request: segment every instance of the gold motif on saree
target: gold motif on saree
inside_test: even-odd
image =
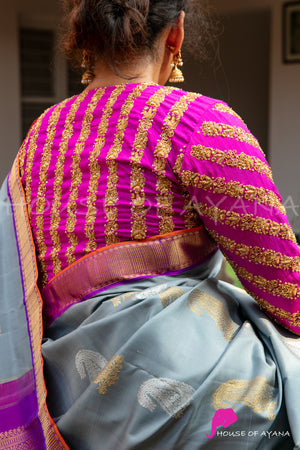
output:
[[[97,388],[99,394],[105,395],[107,392],[109,387],[114,385],[119,378],[118,375],[121,371],[123,367],[124,357],[121,355],[117,355],[109,361],[105,367],[93,382],[93,383],[98,385]]]
[[[213,405],[216,410],[226,408],[234,408],[240,404],[244,405],[252,409],[257,414],[263,415],[271,421],[275,419],[277,405],[275,399],[274,387],[269,382],[265,376],[257,376],[249,380],[244,380],[236,379],[230,380],[221,385],[213,394]]]
[[[134,295],[137,293],[135,292],[129,292],[115,297],[110,300],[115,308],[119,306],[124,302],[125,302]]]
[[[181,417],[188,406],[189,406],[195,391],[193,387],[183,382],[167,378],[152,378],[142,384],[138,392],[138,401],[141,406],[150,411],[154,412],[158,404],[165,412],[165,413],[177,419]]]
[[[213,319],[216,325],[223,335],[226,341],[229,342],[232,338],[234,334],[234,329],[232,320],[229,316],[228,312],[223,303],[219,300],[213,297],[204,291],[198,289],[194,289],[190,294],[188,300],[188,305],[191,310],[200,317],[205,312]]]
[[[165,308],[171,304],[181,296],[183,295],[185,291],[182,289],[176,286],[173,286],[158,294],[163,307]]]
[[[222,167],[234,167],[243,170],[248,170],[252,172],[256,172],[262,175],[264,175],[272,181],[272,173],[270,167],[258,158],[253,156],[248,155],[243,152],[239,153],[235,150],[225,150],[227,151],[207,147],[203,145],[193,145],[191,148],[191,156],[199,160],[206,161],[210,161],[219,165]]]

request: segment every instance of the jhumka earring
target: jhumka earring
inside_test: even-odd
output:
[[[84,70],[84,72],[82,76],[81,82],[83,85],[87,85],[91,83],[93,80],[95,76],[94,71],[94,62],[93,58],[88,52],[84,51],[83,56],[83,60],[81,66]]]
[[[172,68],[173,68],[169,78],[169,82],[173,83],[177,83],[184,82],[184,77],[182,71],[178,68],[183,66],[183,62],[181,54],[181,51],[179,51],[178,54],[174,55],[173,63],[172,64]],[[170,50],[172,50],[171,46],[170,45]]]

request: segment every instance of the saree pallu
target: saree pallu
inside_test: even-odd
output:
[[[43,293],[47,316],[47,329],[42,330],[42,298],[37,287],[37,271],[33,245],[22,190],[14,168],[7,188],[3,185],[0,202],[1,232],[0,404],[0,449],[59,449],[102,450],[156,449],[160,450],[233,449],[300,449],[300,342],[298,337],[273,324],[245,292],[216,278],[221,262],[221,254],[209,247],[207,254],[199,246],[199,255],[192,254],[184,267],[175,267],[171,261],[183,258],[177,250],[170,256],[170,240],[182,239],[185,256],[190,252],[185,233],[146,241],[146,248],[150,248],[155,258],[143,261],[143,250],[136,262],[135,243],[126,243],[129,260],[124,260],[124,245],[115,248],[113,276],[109,282],[106,268],[95,265],[95,255],[91,255],[67,269],[49,285]],[[161,267],[164,260],[165,273],[156,272],[151,276],[152,265]],[[194,237],[201,236],[202,230],[193,230]]]

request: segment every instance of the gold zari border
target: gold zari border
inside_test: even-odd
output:
[[[186,270],[200,263],[217,248],[216,244],[202,226],[194,229],[176,232],[139,241],[132,241],[115,244],[100,249],[84,257],[65,269],[53,278],[43,290],[42,294],[44,301],[44,310],[47,316],[47,325],[63,311],[73,304],[87,298],[96,292],[120,282],[128,281],[144,277],[149,277]]]

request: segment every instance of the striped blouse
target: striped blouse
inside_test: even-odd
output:
[[[148,237],[204,225],[231,263],[245,288],[271,317],[300,335],[300,252],[280,198],[272,179],[272,173],[258,142],[238,115],[223,102],[170,87],[139,83],[87,90],[48,109],[33,125],[19,152],[20,171],[36,248],[41,279],[39,284],[44,287],[53,276],[91,251],[118,242],[144,239]]]

